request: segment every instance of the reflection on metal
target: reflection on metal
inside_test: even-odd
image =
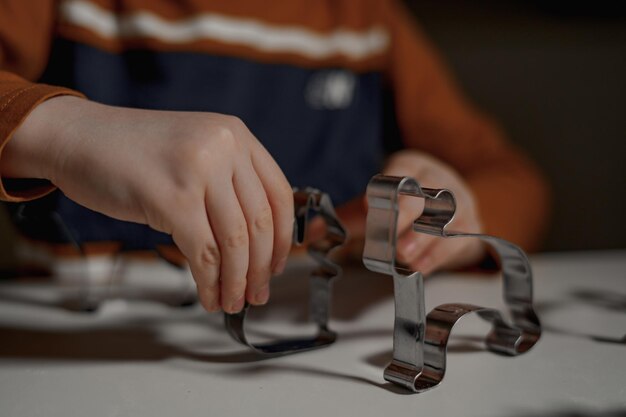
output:
[[[540,339],[541,325],[532,305],[532,272],[526,255],[519,247],[499,238],[485,235],[450,232],[444,230],[455,214],[456,204],[451,191],[422,188],[413,178],[376,175],[370,182],[367,189],[368,209],[366,228],[366,238],[363,259],[365,266],[370,270],[392,276],[394,281],[395,315],[393,348],[393,359],[384,372],[385,379],[415,392],[421,392],[436,386],[441,382],[445,373],[447,343],[452,328],[458,320],[468,313],[474,312],[493,325],[485,341],[489,350],[506,355],[518,355],[530,349]],[[413,223],[413,231],[448,238],[458,238],[471,237],[478,238],[490,245],[499,256],[504,284],[503,289],[504,300],[509,308],[511,320],[507,320],[499,310],[466,304],[446,304],[437,306],[426,317],[423,278],[419,271],[413,271],[396,260],[398,201],[400,195],[424,198],[424,211]]]
[[[307,249],[309,254],[318,264],[317,268],[310,274],[310,319],[318,325],[317,335],[309,338],[287,339],[264,344],[254,344],[248,341],[244,327],[249,305],[245,306],[241,312],[234,314],[225,314],[225,325],[228,332],[236,341],[249,347],[258,353],[265,356],[281,356],[323,347],[333,343],[337,337],[336,333],[329,329],[328,325],[330,313],[331,291],[332,279],[340,274],[341,268],[328,258],[328,254],[335,248],[343,244],[346,239],[346,233],[344,228],[338,220],[329,196],[314,189],[307,188],[303,191],[294,190],[295,215],[294,234],[294,242],[300,244],[304,243],[307,228],[310,222],[315,218],[319,217],[325,223],[325,235],[308,243]]]

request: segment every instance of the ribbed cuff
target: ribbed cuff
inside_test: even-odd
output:
[[[0,88],[0,162],[2,155],[2,151],[10,139],[12,135],[35,107],[44,101],[53,97],[65,95],[84,97],[81,93],[69,89],[42,84],[33,84],[16,76],[11,78]],[[49,193],[55,189],[53,185],[47,182],[39,180],[30,180],[12,179],[4,182],[0,175],[0,200],[12,202],[19,202],[38,198]]]

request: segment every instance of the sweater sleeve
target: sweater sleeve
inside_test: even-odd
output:
[[[391,49],[389,57],[387,75],[393,91],[398,125],[405,146],[427,152],[455,168],[465,180],[475,195],[485,232],[510,240],[528,250],[538,249],[549,211],[549,194],[547,184],[536,166],[518,149],[508,142],[496,125],[465,101],[432,48],[417,27],[411,15],[397,2],[385,2],[390,6],[386,12],[391,34]]]
[[[2,162],[2,151],[15,131],[38,104],[52,97],[66,94],[81,96],[81,94],[71,90],[31,82],[39,77],[45,66],[48,57],[54,21],[54,0],[44,0],[36,2],[19,0],[7,0],[0,2],[0,165]],[[52,185],[36,180],[6,180],[0,177],[0,200],[11,201],[19,201],[36,198],[52,190]]]
[[[38,104],[50,98],[61,95],[69,95],[82,96],[81,94],[64,88],[41,84],[31,83],[11,73],[0,71],[0,173],[2,173],[2,152],[14,132]],[[36,198],[44,195],[55,189],[52,185],[43,181],[20,179],[6,180],[0,176],[0,200],[16,202]]]

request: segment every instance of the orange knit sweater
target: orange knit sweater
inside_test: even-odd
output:
[[[429,153],[454,167],[465,179],[476,195],[486,232],[504,237],[530,250],[537,248],[547,218],[548,196],[546,184],[535,166],[517,149],[504,138],[502,132],[463,98],[440,60],[411,17],[400,4],[393,1],[365,0],[331,0],[312,2],[297,0],[286,2],[211,0],[172,1],[168,0],[93,0],[39,1],[36,6],[21,0],[8,0],[0,3],[0,164],[2,149],[32,109],[44,100],[57,95],[82,93],[70,89],[36,83],[48,63],[53,39],[69,40],[112,54],[139,49],[167,52],[185,52],[242,58],[257,63],[277,63],[300,68],[344,68],[359,74],[371,72],[380,73],[392,91],[396,120],[404,146]],[[13,201],[36,198],[54,187],[14,191],[4,188],[0,178],[0,200]]]

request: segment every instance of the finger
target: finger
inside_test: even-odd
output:
[[[468,244],[461,239],[452,239],[436,238],[416,259],[412,261],[411,266],[425,275],[429,275],[445,266],[449,266],[458,262],[458,258]]]
[[[364,237],[365,233],[365,224],[368,207],[367,206],[367,201],[365,197],[358,197],[339,207],[336,211],[338,216],[346,228],[351,239]],[[398,203],[399,205],[399,212],[397,224],[397,237],[406,231],[411,230],[414,220],[420,217],[424,208],[424,199],[419,197],[400,195]]]
[[[243,307],[245,300],[246,279],[249,260],[249,241],[248,230],[245,217],[233,187],[232,176],[215,176],[209,180],[210,184],[206,197],[206,205],[210,224],[215,236],[221,255],[220,279],[221,293],[221,305],[226,313],[238,313]]]
[[[401,177],[406,176],[410,176],[417,178],[421,176],[423,170],[427,168],[428,162],[422,158],[418,156],[420,154],[413,152],[404,152],[395,156],[391,157],[387,164],[383,169],[382,174],[392,176],[397,176]]]
[[[286,264],[288,255],[292,245],[294,217],[294,210],[293,191],[283,173],[266,149],[261,146],[256,139],[253,142],[252,162],[255,170],[263,185],[272,211],[274,230],[274,239],[272,259],[272,273],[279,274],[283,272]]]
[[[412,232],[412,226],[415,220],[419,218],[422,214],[425,206],[425,202],[424,198],[404,195],[400,195],[398,202],[399,208],[397,226],[397,234],[399,236],[407,232]]]
[[[246,298],[249,303],[257,305],[264,304],[269,300],[269,284],[273,251],[273,239],[274,231],[272,210],[261,182],[250,163],[244,163],[235,173],[233,180],[235,190],[247,224],[249,240],[249,264],[247,274]]]
[[[204,308],[208,311],[217,311],[220,307],[220,252],[213,233],[210,227],[206,212],[203,205],[202,208],[189,212],[177,219],[176,227],[172,234],[173,240],[188,261],[193,276],[196,283],[199,300]]]
[[[414,261],[422,255],[426,249],[430,247],[437,238],[436,236],[421,233],[417,233],[410,229],[402,233],[397,240],[396,253],[397,260],[407,265],[412,265]]]

